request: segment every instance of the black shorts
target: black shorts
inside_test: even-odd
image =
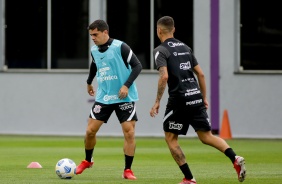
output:
[[[102,121],[104,121],[106,124],[111,115],[114,110],[116,114],[118,119],[119,119],[120,123],[127,121],[133,121],[133,120],[137,121],[138,119],[137,117],[135,104],[134,102],[130,102],[111,104],[102,104],[104,103],[95,102],[90,112],[89,118],[96,119]]]
[[[186,135],[188,131],[190,124],[194,129],[196,131],[210,131],[211,129],[211,124],[210,124],[208,115],[205,107],[202,107],[188,108],[184,106],[169,106],[169,104],[166,108],[165,115],[163,121],[163,130],[166,132],[170,132],[174,133],[178,135]]]

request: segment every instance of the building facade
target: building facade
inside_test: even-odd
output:
[[[281,134],[282,126],[281,122],[282,116],[280,108],[281,101],[279,97],[282,92],[282,59],[279,53],[281,49],[282,26],[278,18],[281,14],[275,1],[264,5],[262,0],[245,1],[235,0],[197,0],[184,1],[190,6],[183,6],[184,0],[173,3],[167,0],[108,0],[56,1],[52,0],[26,1],[17,0],[11,1],[0,0],[0,130],[0,134],[78,135],[84,135],[87,120],[93,100],[86,92],[86,80],[91,59],[89,50],[93,43],[88,34],[87,26],[96,19],[105,19],[110,25],[110,36],[124,41],[130,45],[141,61],[144,69],[136,81],[140,96],[137,106],[139,119],[136,132],[136,136],[163,136],[162,125],[162,118],[167,99],[167,94],[163,97],[161,109],[161,113],[155,118],[148,116],[156,95],[158,75],[152,56],[152,51],[159,43],[156,34],[156,22],[161,16],[168,15],[175,19],[176,30],[175,37],[185,42],[193,49],[194,53],[205,73],[210,104],[208,111],[214,132],[219,133],[224,109],[228,111],[230,124],[233,137],[244,138],[282,138]],[[100,135],[121,135],[120,126],[117,120],[113,115],[107,125],[102,126]],[[194,131],[191,127],[187,136],[195,136]]]

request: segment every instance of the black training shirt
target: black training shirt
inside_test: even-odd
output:
[[[184,102],[188,106],[197,106],[203,104],[203,100],[198,83],[194,75],[193,68],[198,65],[198,63],[192,52],[192,49],[182,42],[174,38],[169,38],[162,43],[154,49],[153,53],[156,65],[158,70],[161,66],[166,66],[168,71],[168,86],[169,100],[180,102]]]

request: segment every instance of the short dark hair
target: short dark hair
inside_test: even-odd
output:
[[[93,30],[97,28],[97,30],[102,32],[106,30],[109,31],[109,27],[107,23],[103,20],[96,20],[88,26],[88,30]]]
[[[163,26],[164,28],[170,31],[172,31],[174,27],[174,19],[172,17],[168,16],[164,16],[162,17],[157,21],[157,25]]]

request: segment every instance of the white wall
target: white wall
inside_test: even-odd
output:
[[[231,128],[235,137],[272,137],[270,138],[282,137],[282,120],[281,101],[280,97],[282,93],[282,74],[235,74],[233,73],[239,69],[237,67],[239,62],[238,51],[238,34],[240,30],[238,22],[239,18],[238,9],[239,0],[221,0],[220,3],[220,78],[220,107],[222,114],[224,109],[228,109],[231,124]]]
[[[207,96],[210,100],[210,72],[210,20],[210,0],[194,0],[194,9],[198,11],[194,11],[194,45],[193,45],[195,57],[196,57],[206,77],[207,77],[206,86],[208,90],[207,92]],[[209,114],[210,113],[210,109],[208,109]]]
[[[93,102],[88,102],[94,98],[89,96],[86,90],[86,83],[87,73],[81,73],[77,74],[73,73],[66,74],[48,73],[0,73],[0,134],[30,134],[63,135],[84,135],[87,121]],[[158,74],[141,74],[136,82],[138,86],[140,101],[137,102],[137,113],[139,120],[136,126],[136,135],[143,136],[163,136],[162,125],[162,119],[167,97],[167,91],[164,95],[161,107],[161,113],[155,118],[150,118],[149,112],[155,100],[157,87]],[[123,135],[120,126],[114,112],[108,123],[103,125],[99,133],[101,135]],[[94,86],[97,84],[94,81]]]

